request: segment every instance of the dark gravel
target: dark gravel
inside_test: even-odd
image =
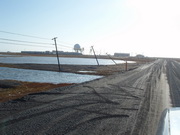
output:
[[[156,61],[142,66],[134,70],[123,73],[115,74],[101,79],[64,88],[59,88],[45,92],[38,93],[25,96],[23,100],[17,101],[11,101],[4,103],[0,103],[0,134],[5,135],[12,135],[16,134],[21,135],[29,135],[33,134],[42,135],[46,134],[71,135],[111,135],[131,135],[151,135],[155,134],[161,113],[165,109],[164,106],[163,97],[165,96],[164,91],[168,91],[167,87],[165,87],[167,84],[166,75],[168,72],[168,78],[179,75],[180,66],[178,64],[173,71],[178,73],[170,74],[172,71],[167,68],[172,68],[174,62],[170,60],[158,60]],[[176,91],[179,86],[171,88],[171,92]],[[178,84],[178,81],[174,81]]]

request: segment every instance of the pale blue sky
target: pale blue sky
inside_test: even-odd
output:
[[[85,53],[89,53],[90,46],[94,46],[98,54],[121,52],[130,53],[134,55],[140,53],[149,56],[174,57],[180,57],[180,54],[177,47],[180,45],[180,9],[179,11],[180,4],[179,0],[0,0],[0,31],[4,31],[48,38],[51,40],[43,40],[4,33],[0,32],[0,38],[30,41],[34,42],[53,43],[52,38],[54,37],[58,37],[57,41],[59,50],[72,51],[74,44],[78,43],[80,46],[85,48]],[[0,43],[1,51],[42,50],[53,50],[55,47],[40,47],[13,45]],[[63,47],[65,46],[69,46],[71,48]]]

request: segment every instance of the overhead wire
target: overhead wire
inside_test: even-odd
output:
[[[32,45],[28,45],[30,44],[29,43],[34,44],[39,44],[46,45],[44,44],[49,45],[55,45],[51,43],[34,42],[22,40],[18,40],[6,38],[0,38],[0,40],[9,41],[11,42],[0,42],[0,43],[7,44],[19,45],[30,46],[47,47],[47,46]],[[29,35],[17,33],[11,32],[0,30],[1,33],[11,34],[15,35],[28,37],[40,39],[45,39],[50,41],[52,39],[40,37]],[[60,44],[57,45],[60,47],[64,47],[73,49],[72,48],[72,47],[66,45],[62,45],[64,44],[73,45],[71,44],[66,42],[60,41],[59,40]],[[28,43],[29,44],[19,44],[13,42],[17,42]]]
[[[30,35],[22,34],[11,32],[4,31],[0,30],[1,33],[11,34],[16,35],[28,37],[40,39],[50,40],[52,39],[47,38],[34,36]]]
[[[26,41],[22,40],[24,41],[20,40],[17,40],[4,38],[0,38],[0,40],[11,41],[17,42],[30,43],[41,44],[45,44],[52,45],[52,43],[48,43],[36,42]]]
[[[72,48],[73,47],[63,45],[61,44],[56,45],[60,47]]]
[[[16,35],[29,37],[34,38],[44,39],[51,40],[50,38],[39,37],[30,35],[22,34],[12,32],[4,31],[0,30],[1,33],[4,33]],[[61,41],[59,39],[59,42],[70,45],[72,45],[72,44],[67,42]]]
[[[58,40],[57,39],[58,42],[68,45],[72,45],[74,44],[66,42]]]
[[[49,45],[53,45],[55,44],[49,43],[35,42],[27,41],[21,40],[17,40],[4,38],[0,38],[0,40],[10,41],[12,42],[16,42],[29,43],[38,44],[42,44],[45,45],[43,44]],[[72,48],[72,47],[60,44],[57,46],[61,47]],[[26,45],[25,43],[24,45]]]
[[[51,47],[51,46],[39,45],[35,45],[23,44],[16,43],[8,42],[0,42],[2,44],[9,44],[14,45],[27,46],[40,47]],[[52,47],[53,47],[54,46],[52,46]]]

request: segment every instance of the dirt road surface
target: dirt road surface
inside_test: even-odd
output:
[[[12,135],[16,134],[21,135],[29,135],[33,134],[42,135],[46,134],[53,135],[98,135],[151,135],[155,134],[161,113],[164,109],[171,106],[171,96],[172,98],[172,106],[179,106],[180,104],[179,98],[180,94],[179,90],[180,86],[180,65],[178,62],[168,59],[161,59],[148,64],[146,64],[136,69],[123,73],[113,75],[97,80],[77,85],[54,89],[46,92],[31,94],[24,97],[22,99],[14,100],[4,103],[0,103],[0,134],[5,135]]]

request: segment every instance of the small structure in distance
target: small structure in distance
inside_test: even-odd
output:
[[[128,53],[114,53],[114,57],[130,57],[130,54]]]
[[[82,53],[84,50],[84,48],[81,48],[79,44],[75,44],[74,47],[75,52],[79,53],[80,51]]]
[[[145,56],[141,54],[137,54],[136,57],[139,58],[144,58]]]

